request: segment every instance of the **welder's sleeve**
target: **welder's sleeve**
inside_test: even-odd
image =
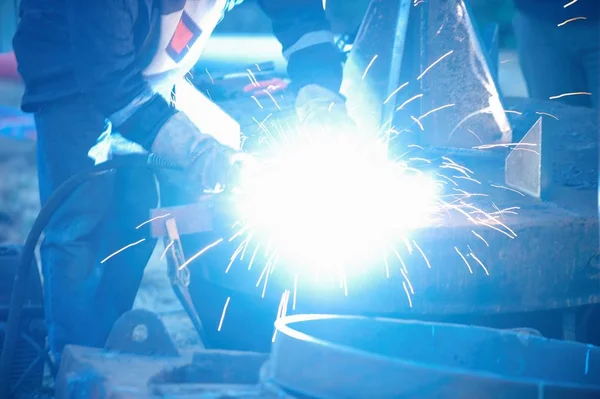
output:
[[[134,29],[138,16],[140,4],[139,0],[67,0],[67,25],[71,42],[75,76],[81,89],[101,112],[112,122],[113,126],[125,137],[149,149],[160,128],[176,111],[166,100],[159,95],[155,95],[144,78],[140,67],[136,62],[136,50]]]
[[[288,62],[288,73],[294,88],[299,89],[308,85],[315,84],[336,92],[340,89],[343,71],[342,67],[343,57],[341,51],[336,47],[330,25],[326,18],[322,0],[258,0],[260,6],[272,21],[273,32],[282,45],[284,55]]]

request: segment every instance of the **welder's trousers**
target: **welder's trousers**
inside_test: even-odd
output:
[[[80,187],[58,210],[47,226],[41,249],[46,315],[50,348],[55,357],[59,357],[65,344],[103,347],[115,321],[124,313],[131,309],[143,276],[144,269],[155,247],[156,241],[150,237],[150,225],[138,226],[149,219],[149,210],[158,205],[157,185],[153,173],[144,169],[124,169],[100,176]],[[54,190],[69,177],[93,165],[87,154],[106,127],[104,119],[82,95],[61,103],[46,107],[35,114],[38,137],[38,164],[41,201],[45,203]],[[203,321],[209,341],[215,347],[226,349],[269,351],[277,302],[265,308],[266,302],[260,299],[260,289],[255,298],[210,282],[202,278],[204,264],[190,265],[192,273],[191,289],[195,305]],[[160,206],[183,204],[191,201],[182,190],[161,184]],[[194,253],[208,244],[198,237],[188,236],[183,238],[185,252]],[[230,299],[235,306],[231,306],[224,327],[218,332],[223,306]],[[111,257],[117,251],[131,244],[136,244]]]
[[[105,174],[82,186],[63,204],[48,224],[41,248],[41,254],[45,299],[45,310],[51,351],[58,356],[66,343],[102,347],[115,320],[123,313],[131,308],[143,275],[144,268],[155,246],[155,241],[150,238],[148,225],[135,229],[149,218],[149,209],[156,206],[158,198],[154,177],[151,172],[141,169],[123,170],[113,173]],[[38,134],[38,165],[40,196],[43,205],[57,187],[71,176],[94,165],[87,154],[105,128],[105,120],[81,95],[58,104],[46,106],[34,115]],[[127,245],[144,240],[113,257],[103,261],[111,254]]]

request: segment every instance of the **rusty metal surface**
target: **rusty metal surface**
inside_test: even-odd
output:
[[[397,101],[409,99],[405,95],[412,87],[392,97],[388,102],[387,99],[404,81],[412,62],[410,51],[405,45],[409,24],[409,16],[413,8],[413,0],[400,0],[394,1],[376,0],[370,2],[364,19],[358,32],[344,69],[344,82],[342,90],[348,99],[348,107],[361,129],[376,132],[380,126],[390,122],[394,114]]]
[[[434,113],[421,121],[424,127],[423,144],[452,146],[469,148],[476,145],[498,142],[506,143],[511,141],[511,129],[505,114],[497,86],[492,77],[487,58],[473,20],[463,0],[433,0],[419,5],[423,8],[422,22],[423,32],[422,67],[422,73],[431,67],[420,80],[423,94],[422,114],[445,105],[452,104],[452,106]],[[434,66],[431,65],[447,54],[447,56]]]
[[[469,148],[476,145],[511,141],[511,129],[481,41],[467,8],[462,0],[432,0],[425,2],[414,2],[407,0],[384,1],[376,0],[371,2],[345,68],[344,92],[361,128],[376,131],[382,125],[386,130],[393,119],[395,131],[402,133],[396,138],[403,141],[411,140],[422,145]]]
[[[298,315],[280,319],[277,323],[278,331],[267,369],[267,377],[282,387],[311,397],[326,398],[364,398],[368,397],[437,398],[596,398],[600,396],[600,348],[582,344],[541,338],[531,335],[469,326],[384,319],[314,315]]]

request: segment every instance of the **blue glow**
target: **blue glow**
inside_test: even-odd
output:
[[[267,153],[260,154],[261,166],[245,170],[242,174],[236,206],[242,223],[254,237],[277,253],[278,258],[285,266],[321,274],[330,270],[337,274],[342,270],[364,268],[366,264],[380,264],[383,256],[392,244],[414,229],[428,224],[435,213],[438,195],[438,186],[432,177],[407,167],[404,163],[389,161],[386,145],[376,140],[357,136],[334,137],[323,135],[310,137],[302,136],[296,140],[283,140]]]

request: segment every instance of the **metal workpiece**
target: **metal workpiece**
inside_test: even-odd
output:
[[[354,110],[361,128],[376,131],[390,128],[392,123],[398,140],[422,145],[467,148],[482,144],[510,143],[512,134],[497,85],[491,71],[488,58],[490,43],[484,45],[464,1],[460,0],[433,0],[425,2],[415,2],[408,0],[372,1],[356,39],[345,68],[344,92],[348,97],[350,112]]]
[[[393,398],[454,398],[458,395],[463,398],[596,398],[600,396],[600,348],[577,343],[546,339],[530,334],[459,325],[361,317],[318,315],[298,315],[280,318],[275,324],[278,330],[264,378],[290,391],[305,397],[323,398]]]
[[[541,140],[540,144],[543,148],[544,159],[552,163],[550,172],[545,169],[544,173],[552,176],[552,186],[562,186],[585,190],[598,188],[598,180],[599,150],[598,143],[599,121],[597,109],[570,106],[556,101],[544,100],[510,98],[506,100],[507,108],[507,114],[513,127],[514,143],[507,147],[513,150],[533,154],[541,149],[530,144],[524,145],[518,145],[524,136],[528,133],[540,118],[541,120]]]
[[[347,293],[339,287],[339,282],[315,284],[314,278],[299,279],[295,285],[293,274],[285,273],[285,265],[279,265],[269,278],[269,284],[264,293],[265,301],[278,303],[283,292],[297,285],[296,312],[362,313],[386,315],[405,314],[454,315],[465,314],[491,314],[548,310],[600,303],[600,271],[597,264],[599,255],[598,219],[596,215],[596,197],[594,192],[569,189],[559,190],[555,202],[547,203],[504,189],[500,184],[490,188],[495,203],[500,209],[514,207],[519,208],[488,224],[476,225],[463,217],[448,217],[438,224],[411,233],[411,248],[400,242],[396,248],[406,267],[404,275],[402,264],[396,259],[389,259],[388,274],[383,261],[346,271]],[[255,258],[255,267],[248,271],[249,256],[228,266],[231,255],[240,243],[224,241],[189,264],[193,278],[203,278],[258,298],[263,294],[262,286],[257,288],[256,284],[262,271],[260,255]],[[231,237],[230,223],[216,222],[214,231],[198,235],[197,240],[204,242],[201,248],[221,237]],[[501,223],[510,228],[510,235],[500,233]],[[408,297],[403,285],[409,283],[412,291]],[[186,208],[182,207],[178,218],[185,218]],[[199,224],[198,231],[206,231],[205,226]]]
[[[509,143],[512,139],[512,131],[505,113],[497,83],[493,79],[485,46],[483,42],[467,5],[461,0],[434,0],[423,10],[421,39],[422,43],[422,55],[420,75],[416,78],[420,83],[423,96],[421,115],[417,116],[424,127],[422,145],[448,146],[469,148],[480,144]]]
[[[413,12],[413,0],[388,1],[376,0],[370,2],[364,19],[357,34],[345,65],[342,91],[347,98],[349,111],[362,130],[377,132],[381,126],[390,126],[395,112],[397,99],[403,99],[406,92],[412,92],[413,87],[407,87],[405,91],[388,98],[404,81],[414,69],[415,59],[412,52],[417,49],[407,48],[407,32],[414,29],[415,18],[409,19]],[[412,21],[411,28],[408,22]]]

